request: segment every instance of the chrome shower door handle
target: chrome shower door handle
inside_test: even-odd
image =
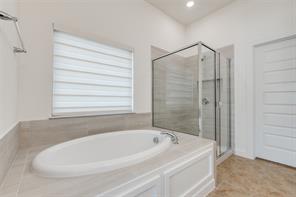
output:
[[[208,105],[210,102],[206,97],[202,99],[202,104],[204,105]]]

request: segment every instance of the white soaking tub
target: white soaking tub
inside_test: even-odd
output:
[[[70,141],[56,145],[45,150],[38,154],[34,159],[32,164],[35,172],[41,176],[61,178],[68,177],[73,177],[110,171],[136,164],[153,157],[159,154],[165,150],[170,146],[171,142],[170,138],[166,135],[162,135],[161,132],[153,130],[132,130],[128,131],[121,131],[90,136]],[[155,137],[159,139],[158,143],[153,142]]]

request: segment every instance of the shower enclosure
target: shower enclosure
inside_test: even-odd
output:
[[[166,54],[153,60],[152,65],[153,70],[152,99],[153,110],[152,114],[153,118],[153,126],[156,127],[185,133],[215,140],[217,144],[217,157],[222,155],[231,149],[231,95],[231,88],[230,73],[231,65],[229,60],[221,56],[221,54],[201,42],[200,42],[174,52]]]

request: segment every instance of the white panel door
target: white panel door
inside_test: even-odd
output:
[[[256,156],[265,159],[295,167],[296,167],[296,37],[257,46],[255,49],[255,118]]]

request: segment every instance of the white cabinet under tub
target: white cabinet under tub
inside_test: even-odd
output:
[[[214,144],[201,150],[187,154],[184,152],[185,155],[151,172],[139,176],[139,177],[99,195],[101,197],[105,196],[128,197],[188,197],[194,196],[199,197],[207,196],[215,187],[215,165]]]

